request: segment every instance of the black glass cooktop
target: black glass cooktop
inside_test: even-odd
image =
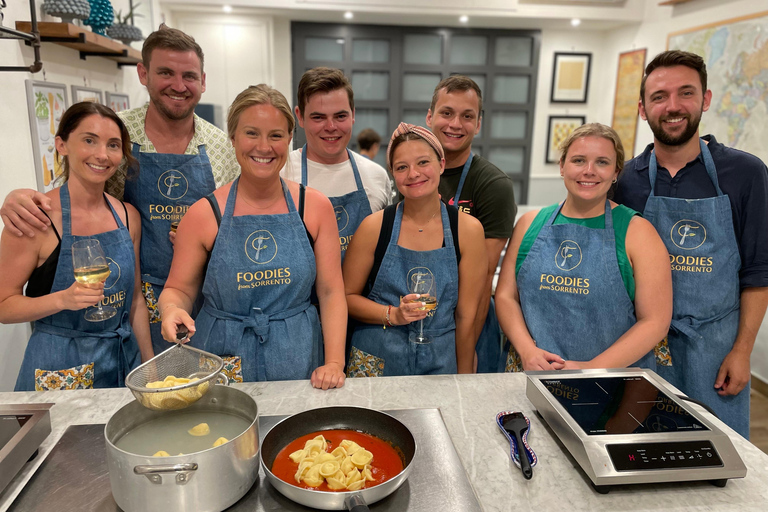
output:
[[[0,449],[6,445],[19,431],[23,426],[31,417],[31,415],[0,415]]]
[[[648,380],[641,376],[551,379],[541,381],[571,416],[588,435],[604,435],[658,433],[677,431],[704,431],[709,429]]]

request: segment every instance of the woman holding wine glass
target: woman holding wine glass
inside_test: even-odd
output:
[[[44,213],[51,219],[51,228],[32,238],[14,236],[5,228],[0,239],[0,323],[34,322],[32,336],[28,342],[15,391],[91,388],[122,386],[128,372],[140,362],[153,356],[149,334],[148,314],[143,300],[132,300],[134,295],[141,298],[137,251],[140,241],[140,220],[137,210],[104,193],[105,184],[121,164],[133,164],[128,133],[122,122],[112,110],[99,104],[82,102],[74,105],[63,114],[55,139],[56,157],[62,160],[62,185],[45,194],[51,199],[51,209]]]
[[[444,154],[440,143],[428,129],[402,122],[393,134],[387,152],[387,162],[403,201],[367,217],[356,232],[348,249],[343,268],[349,314],[357,323],[353,330],[347,375],[351,377],[459,373],[473,373],[474,351],[478,333],[474,332],[473,322],[485,278],[486,259],[483,228],[478,220],[442,203],[438,191],[438,184],[444,168]]]

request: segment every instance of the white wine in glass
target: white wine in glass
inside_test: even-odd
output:
[[[79,284],[90,285],[104,283],[111,273],[99,240],[95,239],[85,239],[77,241],[72,244],[72,255],[75,279]],[[115,308],[110,306],[103,307],[100,300],[96,307],[87,309],[84,317],[88,321],[96,322],[106,320],[115,316],[117,312]]]
[[[437,306],[437,302],[435,288],[434,275],[430,272],[421,272],[417,270],[410,275],[409,292],[413,294],[418,294],[421,296],[415,300],[425,304],[420,310],[434,310]],[[409,340],[414,343],[421,344],[431,343],[433,341],[431,336],[425,335],[423,331],[423,324],[424,320],[419,320],[419,333],[413,332],[409,334]]]

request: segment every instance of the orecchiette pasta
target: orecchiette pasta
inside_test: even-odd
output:
[[[289,457],[298,467],[295,476],[296,481],[314,487],[319,487],[325,481],[331,490],[358,490],[364,488],[366,481],[374,481],[371,470],[371,465],[374,455],[353,441],[344,440],[331,453],[327,452],[328,443],[323,435],[319,435],[306,442],[304,448],[291,453]]]

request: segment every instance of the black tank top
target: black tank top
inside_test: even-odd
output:
[[[25,291],[25,295],[32,298],[39,297],[50,294],[53,284],[61,250],[61,237],[52,220],[51,225],[56,235],[59,242],[53,251],[43,263],[39,267],[35,268],[29,278]],[[125,204],[121,202],[125,213],[126,222],[125,223],[126,229],[129,229],[129,220]],[[41,209],[44,215],[50,219],[46,213]],[[105,195],[105,199],[109,207],[109,203]]]

